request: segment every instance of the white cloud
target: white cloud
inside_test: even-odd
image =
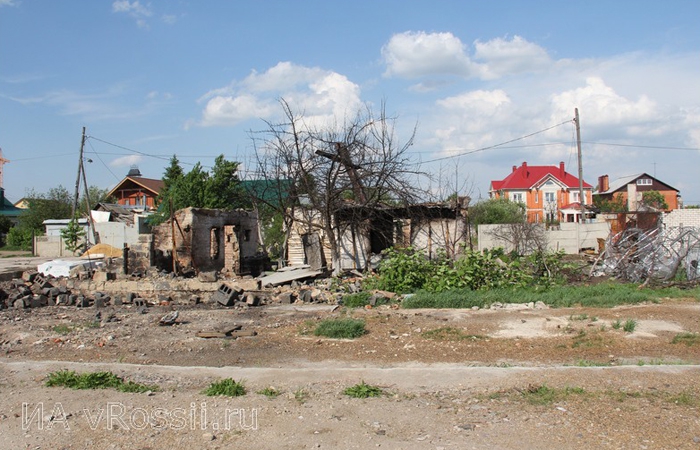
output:
[[[152,16],[152,12],[149,6],[142,5],[139,0],[131,2],[128,0],[115,0],[112,4],[112,11],[116,13],[125,13],[136,20],[137,25],[141,28],[147,28],[147,24],[146,19]]]
[[[286,62],[281,62],[263,73],[253,72],[243,80],[233,82],[227,86],[213,90],[204,95],[199,101],[207,101],[199,125],[206,126],[230,126],[252,118],[270,118],[282,112],[277,99],[283,98],[298,111],[303,113],[307,120],[323,120],[323,118],[342,117],[348,112],[353,112],[361,105],[359,87],[344,76],[331,71],[301,66]]]
[[[388,77],[393,76],[412,78],[431,75],[455,75],[465,77],[469,77],[479,72],[478,65],[474,64],[467,55],[465,45],[451,33],[404,32],[392,36],[389,41],[382,49],[382,56],[387,67],[384,75]]]
[[[129,166],[135,165],[139,163],[143,160],[143,156],[139,155],[125,155],[127,156],[120,157],[110,161],[109,166],[114,167],[118,167]]]
[[[13,0],[0,0],[0,7],[7,6],[16,6],[19,4]]]
[[[510,40],[498,38],[485,42],[475,41],[475,59],[484,61],[483,70],[483,78],[488,79],[498,78],[504,75],[522,73],[541,70],[550,66],[552,62],[545,49],[516,35]]]
[[[502,76],[543,70],[551,65],[552,61],[544,48],[517,35],[510,39],[498,38],[483,42],[477,40],[474,44],[475,51],[473,57],[470,56],[468,47],[458,38],[451,33],[404,32],[392,36],[387,44],[381,50],[386,69],[384,75],[411,78],[431,76],[459,76],[465,78],[497,79]]]

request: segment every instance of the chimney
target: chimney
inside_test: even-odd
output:
[[[600,176],[598,179],[598,191],[601,192],[606,192],[609,188],[609,178],[607,174],[606,175]]]
[[[528,175],[527,168],[527,162],[523,162],[522,165],[523,170],[522,172],[522,176],[525,180],[526,179]]]
[[[562,180],[565,176],[565,164],[564,162],[560,162],[559,165],[560,173],[560,177]]]
[[[512,172],[515,172],[517,170],[517,166],[513,165],[512,168]]]

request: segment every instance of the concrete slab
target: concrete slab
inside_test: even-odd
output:
[[[292,282],[292,281],[315,277],[322,274],[322,271],[318,270],[311,270],[308,266],[297,268],[290,266],[283,271],[279,271],[272,274],[257,278],[263,287],[270,285],[275,286]]]

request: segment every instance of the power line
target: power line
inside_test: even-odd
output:
[[[507,144],[519,141],[550,130],[557,127],[567,124],[571,122],[571,120],[568,120],[549,127],[514,139],[497,144],[468,151],[461,153],[438,158],[422,162],[424,164],[463,156],[496,148],[500,147]]]
[[[583,141],[583,143],[589,144],[602,145],[624,147],[631,147],[653,149],[672,150],[695,151],[700,151],[700,148],[684,147],[662,146],[639,145],[635,144],[623,144],[615,143],[597,142],[593,142]]]

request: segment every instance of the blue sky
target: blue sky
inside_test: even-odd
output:
[[[177,154],[186,169],[199,160],[207,167],[219,153],[243,164],[243,177],[252,168],[250,131],[259,131],[280,116],[279,97],[311,119],[342,119],[368,103],[376,111],[384,100],[388,114],[398,117],[396,134],[405,141],[418,125],[411,158],[434,177],[431,188],[458,185],[462,194],[487,198],[490,180],[505,178],[515,164],[556,165],[561,161],[576,175],[574,107],[580,111],[584,180],[595,185],[600,174],[615,178],[645,171],[680,190],[686,204],[700,204],[700,1],[534,1],[260,1],[0,0],[0,147],[11,162],[4,167],[5,195],[15,202],[32,189],[42,192],[59,185],[74,189],[82,126],[87,127],[87,183],[111,189],[136,163],[145,177],[160,178],[171,154]],[[519,138],[564,123],[549,130],[493,149],[474,151]]]

